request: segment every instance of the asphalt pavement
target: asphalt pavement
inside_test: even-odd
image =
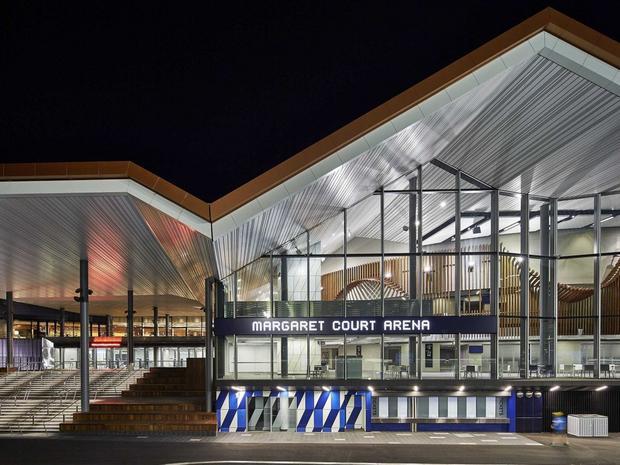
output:
[[[570,438],[568,446],[551,446],[552,436],[547,434],[527,435],[530,440],[543,445],[536,447],[529,447],[506,444],[499,446],[421,443],[411,444],[367,444],[336,442],[332,443],[280,442],[270,442],[267,434],[264,444],[254,443],[216,442],[207,438],[178,436],[71,436],[56,434],[52,435],[0,435],[0,465],[71,465],[76,464],[97,465],[101,464],[126,465],[225,465],[229,464],[288,465],[410,464],[474,464],[517,465],[620,464],[620,434],[601,439],[584,439]]]

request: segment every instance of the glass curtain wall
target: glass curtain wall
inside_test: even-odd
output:
[[[620,353],[616,343],[620,330],[620,193],[556,199],[492,189],[461,172],[430,164],[386,186],[225,278],[225,317],[255,317],[474,316],[497,315],[497,334],[434,334],[314,336],[274,337],[255,342],[239,334],[234,342],[238,375],[245,373],[268,378],[382,379],[457,378],[579,377],[614,376]],[[260,347],[261,368],[239,368],[245,362],[239,347]],[[226,361],[225,377],[235,372]]]

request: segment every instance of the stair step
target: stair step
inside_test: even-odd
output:
[[[183,374],[183,375],[187,372],[187,368],[183,367],[152,367],[154,368],[150,368],[149,373],[157,373],[173,375],[178,375],[176,376]]]
[[[90,412],[94,413],[99,412],[108,412],[115,413],[121,411],[130,413],[153,412],[196,412],[201,411],[201,404],[184,402],[174,403],[115,403],[94,403],[90,405]]]
[[[121,393],[121,397],[203,397],[205,393],[200,390],[155,390],[151,391],[145,390],[146,391],[132,390],[123,390]]]
[[[137,384],[184,384],[186,381],[185,377],[165,376],[157,374],[148,373],[146,374],[152,376],[146,376],[142,378],[137,378]]]
[[[148,432],[200,432],[211,435],[215,435],[217,428],[216,423],[116,423],[112,424],[106,423],[65,423],[60,425],[60,432],[123,432],[127,433]]]
[[[180,390],[186,390],[187,385],[183,383],[179,384],[132,384],[129,390],[136,391],[166,391],[171,390],[169,391]]]
[[[73,422],[78,423],[84,423],[103,422],[107,423],[116,422],[210,422],[216,421],[214,413],[200,412],[160,412],[138,413],[121,412],[114,413],[110,412],[102,413],[73,413]]]

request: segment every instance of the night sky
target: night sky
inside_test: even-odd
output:
[[[601,2],[589,0],[557,2],[520,1],[420,2],[262,2],[147,2],[130,4],[103,2],[14,2],[5,20],[2,47],[4,59],[0,113],[2,162],[132,160],[205,200],[212,201],[291,156],[549,5],[619,41],[620,1]]]

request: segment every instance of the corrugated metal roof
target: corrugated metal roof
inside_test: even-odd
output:
[[[240,227],[214,240],[219,272],[223,277],[302,232],[337,214],[382,186],[391,183],[391,189],[405,188],[404,177],[418,166],[436,158],[465,172],[495,187],[545,196],[564,196],[598,192],[618,185],[620,176],[620,97],[544,57],[537,55],[495,77],[356,158],[344,164],[302,190],[252,218]],[[431,231],[454,215],[454,196],[446,194],[425,196],[424,232]],[[386,240],[405,242],[407,234],[403,229],[403,212],[407,211],[407,196],[393,196],[386,203]],[[379,239],[380,227],[377,208],[359,208],[349,219],[349,228],[353,236]],[[454,188],[453,179],[438,168],[424,170],[424,188]],[[469,195],[462,198],[462,211],[489,211],[490,201],[481,196]],[[454,232],[453,227],[428,240],[438,242],[449,238]],[[476,221],[463,218],[463,228]]]

